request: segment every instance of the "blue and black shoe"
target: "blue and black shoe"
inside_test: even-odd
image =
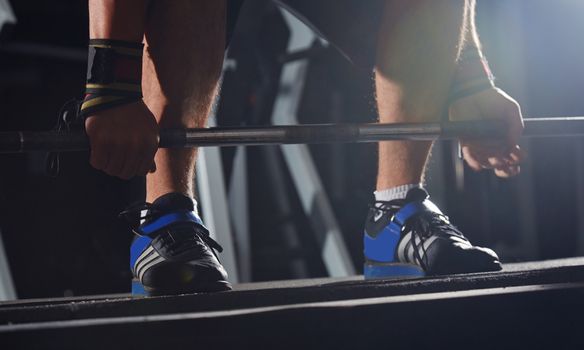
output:
[[[427,192],[418,188],[409,191],[406,199],[387,202],[376,202],[371,208],[365,225],[364,242],[364,252],[365,256],[364,275],[366,279],[387,278],[411,278],[435,275],[495,271],[502,270],[497,254],[491,249],[473,246],[469,241],[429,199]]]
[[[222,251],[221,246],[209,236],[209,232],[205,227],[195,211],[193,199],[180,193],[170,193],[159,198],[152,204],[146,203],[129,208],[121,214],[127,216],[147,210],[146,215],[140,218],[145,221],[133,231],[138,235],[131,247],[131,260],[130,265],[135,281],[133,287],[133,294],[141,294],[141,285],[147,294],[152,295],[178,294],[204,292],[214,292],[231,290],[231,286],[227,279],[227,273],[219,261],[215,251]]]

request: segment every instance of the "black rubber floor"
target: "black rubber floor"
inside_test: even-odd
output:
[[[581,330],[584,325],[584,258],[509,265],[500,273],[458,275],[402,281],[363,281],[360,277],[337,280],[326,279],[239,285],[236,291],[224,293],[145,298],[123,297],[22,301],[0,304],[0,341],[23,348],[101,348],[253,348],[364,348],[368,346],[383,346],[387,348],[410,346],[485,348],[573,348],[584,344]]]

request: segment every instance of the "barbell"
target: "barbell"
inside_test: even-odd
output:
[[[421,141],[440,140],[451,140],[463,138],[483,139],[488,138],[501,138],[505,132],[505,125],[500,120],[479,120],[436,123],[407,123],[385,124],[378,123],[346,124],[312,124],[281,126],[243,127],[223,127],[184,129],[172,129],[160,130],[160,148],[179,148],[221,146],[240,146],[263,145],[296,144],[357,143],[405,140]],[[63,152],[68,151],[80,151],[89,149],[88,139],[84,132],[32,131],[15,131],[11,132],[0,132],[0,153],[17,153],[37,151]],[[584,117],[525,118],[524,137],[551,137],[584,136]]]

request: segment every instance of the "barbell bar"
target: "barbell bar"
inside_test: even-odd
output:
[[[499,138],[504,135],[505,127],[501,121],[491,120],[480,120],[437,123],[410,123],[388,124],[369,123],[357,124],[312,124],[281,126],[243,127],[225,127],[160,130],[160,148],[179,148],[221,146],[240,146],[294,144],[357,143],[404,140],[422,141],[437,140],[450,140],[464,138]],[[68,151],[80,151],[89,149],[88,137],[82,131],[70,132],[44,131],[16,131],[14,132],[0,132],[0,153],[17,153],[37,151],[63,152]],[[524,137],[553,137],[584,136],[584,117],[556,117],[554,118],[541,118],[525,119]]]

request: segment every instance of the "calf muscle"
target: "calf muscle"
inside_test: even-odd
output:
[[[202,1],[182,0],[152,0],[149,6],[145,32],[145,50],[143,68],[143,86],[144,100],[157,119],[161,128],[186,128],[201,127],[205,125],[214,99],[216,95],[222,66],[225,44],[225,0]],[[155,158],[157,171],[147,177],[147,198],[150,202],[169,192],[179,192],[192,196],[195,162],[197,151],[193,149],[181,150],[160,149]]]
[[[378,109],[380,121],[385,123],[433,121],[439,119],[445,111],[449,91],[459,52],[464,36],[465,16],[468,10],[468,2],[461,0],[420,0],[416,1],[394,0],[386,3],[383,20],[378,37],[378,52],[375,76]],[[379,162],[377,190],[382,190],[398,186],[423,182],[423,175],[432,142],[404,142],[383,142],[379,144]]]

